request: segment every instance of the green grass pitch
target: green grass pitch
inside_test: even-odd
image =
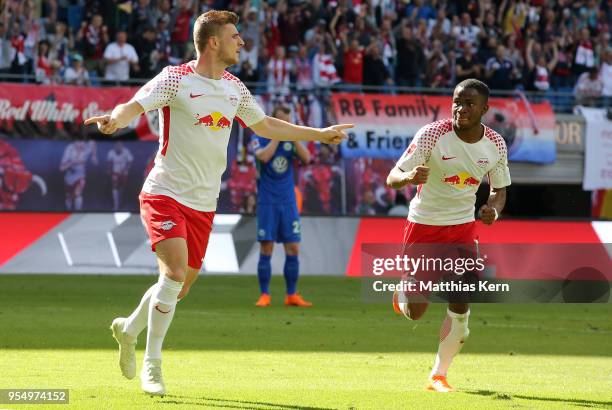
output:
[[[612,408],[612,305],[473,305],[470,323],[471,337],[449,371],[449,380],[458,391],[451,394],[436,394],[423,390],[435,353],[444,305],[432,305],[422,321],[410,322],[393,314],[390,304],[366,304],[362,300],[359,280],[335,277],[303,277],[299,285],[305,297],[316,304],[309,310],[283,307],[283,277],[273,277],[273,307],[261,310],[252,306],[258,294],[255,277],[202,276],[188,297],[180,303],[165,344],[164,373],[168,395],[155,399],[140,392],[138,380],[123,380],[116,363],[116,346],[109,329],[112,318],[130,313],[148,286],[155,280],[152,276],[67,276],[0,275],[0,388],[70,388],[70,404],[51,408],[110,409],[266,409],[281,410],[304,409],[416,409],[427,408],[478,409],[506,408],[533,409]],[[0,408],[39,409],[49,406],[0,404]],[[142,359],[145,338],[142,334],[137,348],[138,360]]]

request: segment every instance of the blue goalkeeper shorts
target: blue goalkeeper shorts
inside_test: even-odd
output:
[[[292,243],[301,241],[301,227],[300,220],[296,204],[292,203],[268,204],[257,204],[257,241],[274,241],[280,243]]]

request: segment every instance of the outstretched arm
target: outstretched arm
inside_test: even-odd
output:
[[[125,127],[135,118],[144,112],[143,107],[136,101],[133,100],[124,104],[120,104],[115,107],[110,115],[94,116],[85,120],[84,124],[88,125],[96,123],[100,132],[107,134],[111,134],[121,128]]]
[[[329,144],[338,144],[347,137],[344,130],[354,127],[352,124],[340,124],[321,129],[295,125],[276,118],[266,116],[263,120],[250,126],[255,133],[266,138],[273,140],[306,141],[320,141]]]

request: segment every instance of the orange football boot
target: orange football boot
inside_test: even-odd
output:
[[[285,301],[285,305],[287,306],[308,307],[312,307],[312,303],[309,302],[304,300],[299,293],[296,293],[292,295],[286,295]]]
[[[260,307],[267,307],[271,305],[271,298],[269,294],[263,293],[262,293],[259,298],[255,305],[255,306]]]
[[[427,386],[426,390],[439,392],[444,393],[452,392],[454,389],[447,383],[446,376],[440,375],[436,375],[431,377]]]

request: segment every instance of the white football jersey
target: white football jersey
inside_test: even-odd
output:
[[[129,166],[133,160],[133,156],[127,148],[123,148],[120,153],[117,153],[115,149],[111,149],[108,153],[107,157],[107,161],[111,163],[111,168],[113,173],[119,174],[123,174],[127,171]]]
[[[155,164],[144,183],[143,191],[152,194],[169,196],[184,205],[196,210],[209,212],[216,210],[222,175],[226,168],[227,158],[227,149],[234,117],[244,127],[248,127],[259,122],[265,118],[265,114],[246,87],[239,79],[227,72],[218,80],[207,78],[195,73],[195,60],[180,66],[169,66],[148,83],[133,97],[146,111],[159,109],[160,137],[160,146],[155,160]]]
[[[495,188],[502,188],[511,184],[507,160],[507,149],[503,138],[497,132],[485,126],[484,136],[477,143],[465,143],[454,132],[451,119],[446,119],[423,126],[417,133],[412,142],[396,164],[403,171],[409,171],[420,165],[426,165],[431,169],[426,183],[418,186],[416,195],[410,203],[408,220],[417,223],[429,225],[454,225],[474,221],[476,193],[484,177],[488,176],[490,184]]]

